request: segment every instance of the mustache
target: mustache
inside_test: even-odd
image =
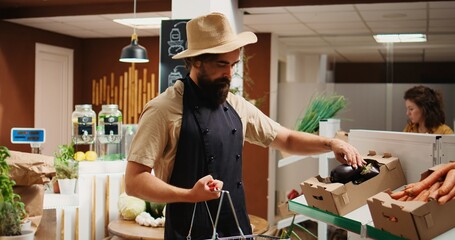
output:
[[[214,84],[219,85],[226,85],[230,86],[231,80],[230,78],[226,77],[222,77],[215,79],[213,82]]]

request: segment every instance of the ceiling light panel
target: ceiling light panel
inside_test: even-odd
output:
[[[416,34],[380,34],[374,35],[374,39],[379,43],[394,43],[413,42],[426,42],[426,36],[427,35],[418,33]]]
[[[115,19],[113,20],[114,22],[128,26],[139,29],[155,29],[160,28],[162,20],[167,20],[170,18],[166,17],[155,17],[153,18],[135,18]]]

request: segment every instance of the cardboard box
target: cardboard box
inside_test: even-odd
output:
[[[278,212],[280,217],[284,218],[289,217],[295,214],[293,212],[289,210],[288,206],[288,202],[287,201],[285,202],[280,202],[278,205]]]
[[[329,183],[328,179],[322,178],[318,176],[306,180],[300,184],[304,195],[308,205],[317,208],[340,215],[344,215],[366,204],[368,198],[387,189],[395,189],[407,183],[400,163],[398,157],[393,157],[389,154],[384,154],[384,156],[376,155],[373,151],[363,158],[377,161],[380,166],[380,173],[376,176],[368,180],[357,185],[351,182],[345,184],[339,183]]]
[[[381,192],[368,199],[368,205],[374,224],[375,228],[381,229],[396,235],[409,239],[431,239],[455,227],[455,222],[453,218],[453,213],[455,213],[455,201],[452,200],[440,206],[436,201],[422,202],[424,201],[400,201],[392,199],[388,193]],[[441,164],[430,169],[422,174],[422,179],[429,175],[432,171],[441,166]]]

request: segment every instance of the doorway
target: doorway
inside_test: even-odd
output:
[[[69,144],[71,140],[71,118],[73,102],[73,50],[39,43],[36,43],[35,68],[35,108],[34,122],[35,128],[44,128],[46,132],[46,140],[42,147],[41,154],[53,156],[53,154],[57,149],[58,145]]]

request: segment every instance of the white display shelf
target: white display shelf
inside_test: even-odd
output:
[[[119,218],[118,201],[120,195],[123,191],[124,183],[124,174],[126,167],[127,161],[123,160],[116,160],[112,161],[85,161],[79,163],[79,176],[77,180],[76,194],[58,194],[47,192],[44,195],[43,209],[56,209],[56,230],[57,228],[56,240],[64,239],[69,240],[85,239],[100,240],[105,239],[109,234],[106,228],[110,222]]]
[[[278,163],[278,168],[284,167],[291,164],[304,160],[308,158],[318,158],[318,156],[316,155],[307,155],[309,156],[301,155],[292,155],[287,157],[286,157],[279,160]]]
[[[94,161],[92,162],[88,161],[84,161],[79,163],[79,174],[103,174],[120,173],[124,173],[126,166],[127,161],[123,160],[113,160],[111,161]]]
[[[287,157],[286,157],[279,160],[278,163],[278,168],[284,167],[286,166],[297,162],[302,161],[308,158],[318,158],[321,156],[319,155],[292,155]],[[327,154],[326,158],[334,158],[334,153],[332,152],[330,152],[325,154]]]
[[[79,198],[77,194],[61,194],[49,193],[45,193],[44,196],[43,209],[51,209],[64,208],[68,208],[72,207],[75,208],[79,207]]]

